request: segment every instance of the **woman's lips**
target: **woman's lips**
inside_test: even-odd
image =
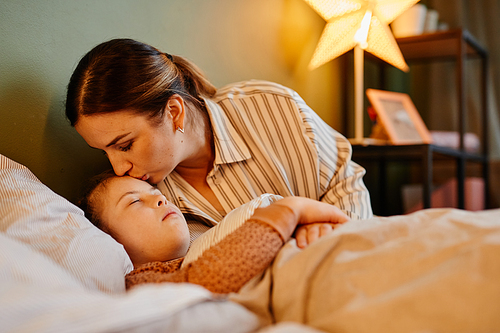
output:
[[[149,177],[147,174],[143,176],[142,175],[141,180],[146,181],[150,178]]]

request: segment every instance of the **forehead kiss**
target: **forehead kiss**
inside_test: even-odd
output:
[[[84,116],[80,120],[74,127],[91,147],[104,151],[110,161],[114,171],[119,176],[128,175],[135,178],[148,181],[153,184],[157,184],[171,172],[177,164],[176,159],[172,158],[174,149],[172,145],[172,131],[168,131],[169,127],[165,125],[168,121],[153,124],[147,116],[130,111],[122,111],[112,113]]]
[[[105,210],[112,211],[124,211],[129,206],[140,201],[144,204],[146,208],[156,208],[167,205],[172,206],[177,212],[178,208],[174,205],[167,201],[161,191],[147,182],[128,176],[115,176],[108,180],[103,186],[105,200],[104,205]]]

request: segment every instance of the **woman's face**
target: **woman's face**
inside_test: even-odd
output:
[[[104,186],[98,200],[102,206],[101,213],[101,218],[118,242],[124,246],[135,266],[152,261],[165,261],[185,256],[189,245],[190,236],[186,222],[178,207],[167,201],[160,191],[146,182],[130,177],[112,177]]]
[[[83,116],[74,127],[91,147],[103,150],[109,159],[116,175],[121,176],[126,175],[155,184],[160,182],[173,171],[181,159],[180,138],[173,122],[171,114],[166,111],[161,123],[157,124],[152,122],[147,116],[138,114],[132,111],[124,111]]]

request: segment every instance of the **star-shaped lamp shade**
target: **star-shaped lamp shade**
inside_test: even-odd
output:
[[[354,48],[358,44],[366,51],[404,71],[408,71],[408,67],[394,38],[388,25],[399,15],[419,1],[420,0],[305,0],[327,23],[310,63],[310,68],[314,69]]]
[[[314,69],[354,48],[355,52],[355,136],[358,140],[362,138],[362,123],[363,115],[362,111],[363,87],[363,50],[368,52],[401,70],[407,72],[409,68],[404,59],[402,54],[388,25],[398,16],[420,0],[305,0],[327,23],[309,65],[309,69]]]

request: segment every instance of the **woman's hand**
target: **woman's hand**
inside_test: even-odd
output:
[[[310,223],[312,224],[298,225],[295,231],[295,236],[298,248],[304,248],[316,240],[328,234],[334,230],[335,226],[340,224],[322,223]]]
[[[310,223],[312,224],[300,225],[296,227],[295,233],[296,243],[299,248],[304,248],[319,238],[328,234],[334,229],[334,225],[329,223]]]
[[[346,222],[351,219],[338,208],[335,206],[312,199],[301,197],[286,197],[266,207],[256,209],[251,219],[267,223],[280,233],[282,239],[286,242],[292,235],[295,231],[298,246],[303,248],[317,239],[327,234],[332,231],[335,225],[341,224]]]
[[[319,238],[331,232],[338,225],[349,221],[351,218],[341,211],[338,207],[312,199],[301,197],[286,197],[273,204],[284,206],[294,211],[296,221],[290,223],[289,226],[295,229],[295,237],[299,248],[304,248]]]
[[[316,240],[332,232],[337,225],[344,223],[351,219],[337,207],[329,204],[310,199],[294,197],[299,199],[301,201],[295,204],[300,204],[299,209],[301,214],[298,225],[295,231],[295,236],[298,248],[304,248]]]

